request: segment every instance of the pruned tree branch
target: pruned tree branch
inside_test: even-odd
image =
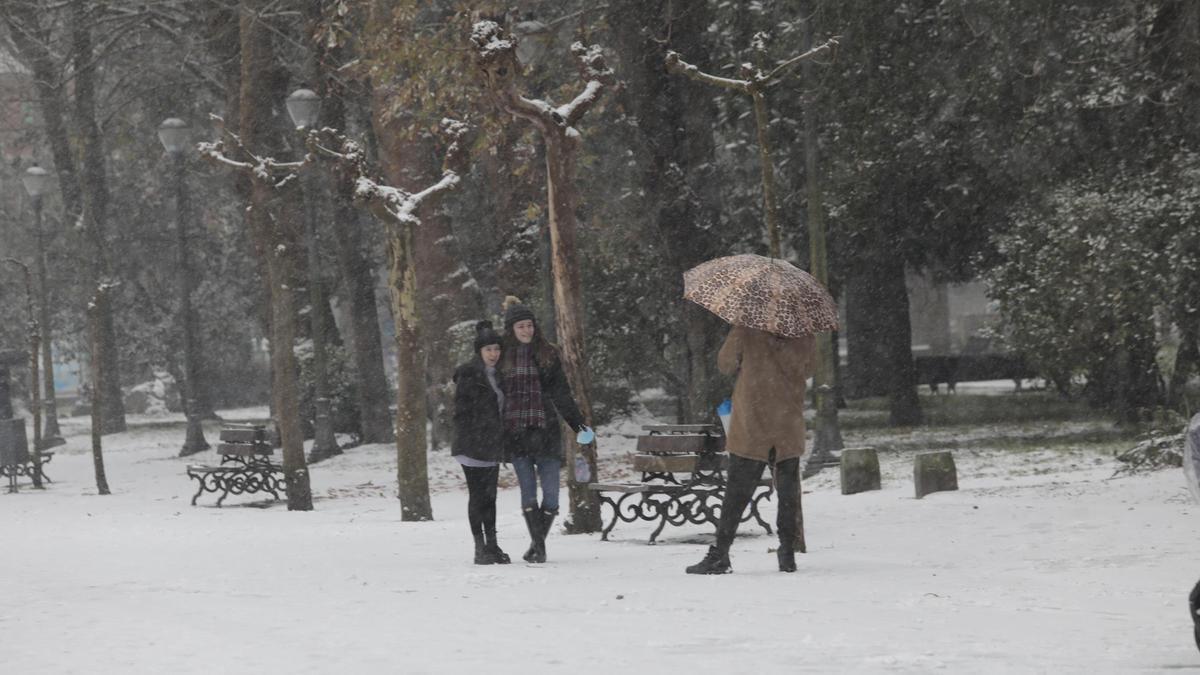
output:
[[[833,36],[820,45],[812,48],[803,53],[791,58],[779,65],[762,78],[763,86],[768,87],[773,86],[784,73],[788,69],[804,60],[811,58],[830,50],[839,44],[839,36]]]
[[[689,78],[699,82],[737,91],[743,93],[749,94],[751,81],[734,79],[716,76],[705,73],[695,66],[684,61],[678,53],[673,51],[668,51],[665,61],[666,67],[669,72],[685,75]]]
[[[828,51],[840,43],[835,35],[823,43],[785,61],[766,73],[750,64],[741,64],[740,71],[745,79],[735,79],[718,76],[703,72],[696,66],[684,61],[677,52],[668,51],[665,61],[666,68],[670,72],[684,75],[696,81],[752,95],[777,84],[790,68],[803,61]]]
[[[464,155],[464,140],[469,131],[468,125],[456,120],[448,118],[442,120],[441,133],[449,142],[441,179],[417,193],[410,193],[402,189],[390,186],[373,177],[366,160],[366,154],[361,144],[348,138],[337,130],[328,127],[310,132],[307,142],[311,158],[317,157],[332,160],[345,180],[351,181],[354,187],[353,198],[356,203],[372,212],[375,217],[388,224],[416,226],[421,224],[415,213],[421,204],[442,193],[455,189],[461,182],[459,165]]]
[[[516,91],[515,75],[521,70],[515,54],[517,39],[509,36],[500,25],[492,21],[482,21],[475,24],[470,39],[475,51],[475,61],[484,72],[490,95],[499,107],[514,116],[531,122],[544,132],[557,128],[561,133],[572,127],[598,102],[605,89],[616,85],[616,79],[599,46],[595,45],[588,46],[580,42],[572,43],[571,49],[581,79],[584,83],[582,91],[569,102],[556,108],[544,100],[526,98]]]
[[[311,160],[310,155],[300,162],[282,162],[270,157],[259,157],[246,148],[239,136],[225,128],[221,116],[209,115],[212,119],[221,123],[225,135],[231,140],[238,151],[250,161],[234,159],[227,152],[227,147],[224,140],[197,143],[196,147],[201,157],[218,165],[245,172],[254,180],[271,183],[276,189],[282,188],[295,178],[299,170],[303,169]]]

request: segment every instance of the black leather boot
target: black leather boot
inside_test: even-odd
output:
[[[523,511],[523,515],[529,532],[531,537],[531,543],[529,548],[522,557],[527,562],[534,562],[538,551],[538,541],[540,537],[541,523],[541,510],[536,508],[528,508]]]
[[[511,558],[498,546],[495,530],[491,531],[485,531],[485,541],[484,548],[485,552],[492,556],[496,564],[511,564]]]
[[[717,546],[710,546],[706,555],[699,563],[686,568],[687,574],[702,574],[706,575],[719,574],[724,574],[732,572],[731,564],[728,555],[728,551],[723,551]]]
[[[486,545],[483,535],[475,533],[474,537],[475,543],[474,564],[481,565],[495,564],[497,561],[493,555],[487,551]]]
[[[534,559],[530,562],[545,563],[547,558],[546,553],[545,541],[558,512],[554,511],[542,509],[540,512],[540,521],[541,527],[539,531],[540,535],[535,541],[535,552]]]
[[[781,544],[777,550],[777,554],[779,569],[782,572],[792,573],[797,571],[797,566],[795,560],[794,545],[786,545]]]

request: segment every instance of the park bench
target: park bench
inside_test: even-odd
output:
[[[646,425],[641,428],[648,433],[638,438],[637,453],[631,459],[631,467],[642,474],[639,482],[590,484],[588,488],[598,493],[603,509],[607,508],[610,515],[600,537],[605,541],[618,522],[633,522],[640,520],[659,523],[648,539],[652,545],[667,525],[706,524],[717,525],[724,493],[728,457],[724,452],[724,438],[715,425]],[[770,535],[773,529],[760,517],[759,504],[773,495],[773,484],[769,478],[762,480],[741,522],[755,519]]]
[[[24,420],[19,418],[0,420],[0,476],[7,479],[9,492],[18,492],[18,478],[25,477],[33,480],[36,473],[44,482],[52,482],[44,470],[46,465],[53,459],[54,453],[43,450],[40,454],[41,460],[40,465],[35,465],[29,449]]]
[[[204,492],[221,493],[215,505],[219,507],[230,494],[236,495],[262,492],[271,494],[276,501],[281,499],[280,493],[284,488],[284,475],[281,466],[270,461],[274,449],[268,439],[265,427],[258,425],[239,425],[223,428],[220,433],[217,451],[221,457],[219,466],[192,464],[187,466],[187,475],[198,482],[198,489],[191,501],[192,506]]]

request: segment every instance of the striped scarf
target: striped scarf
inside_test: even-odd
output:
[[[516,350],[513,367],[504,374],[504,396],[505,402],[504,421],[506,431],[520,432],[528,428],[545,428],[545,411],[542,401],[542,394],[538,368],[533,358],[533,349],[528,345],[519,345]]]

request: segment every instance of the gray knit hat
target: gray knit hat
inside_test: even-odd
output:
[[[533,320],[536,324],[536,318],[533,312],[525,305],[521,303],[520,299],[514,296],[507,296],[504,302],[504,328],[506,332],[511,331],[514,324],[523,320]]]

